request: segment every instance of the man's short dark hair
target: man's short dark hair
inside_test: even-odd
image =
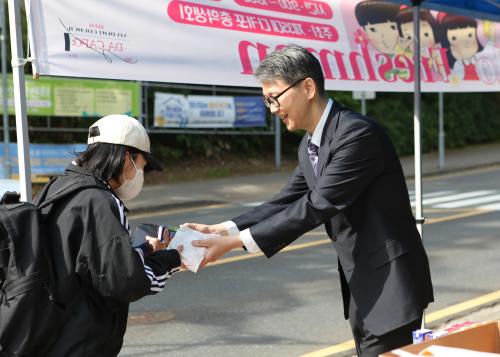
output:
[[[134,160],[139,152],[137,149],[127,146],[117,144],[103,143],[96,143],[94,144],[90,144],[84,152],[78,153],[77,161],[80,166],[85,169],[96,177],[100,178],[108,183],[111,179],[118,181],[123,171],[124,161],[124,156],[127,150],[129,152]]]
[[[320,62],[306,48],[296,45],[291,44],[281,49],[275,51],[267,55],[257,68],[255,74],[256,78],[262,83],[266,82],[271,83],[277,80],[280,80],[288,84],[291,84],[303,78],[312,78],[315,83],[320,96],[324,96],[324,76]]]

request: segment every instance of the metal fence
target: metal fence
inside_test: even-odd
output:
[[[201,129],[187,128],[164,128],[154,127],[153,122],[154,117],[150,103],[150,95],[155,92],[174,92],[183,91],[207,93],[209,95],[217,96],[223,93],[226,95],[240,94],[245,95],[261,95],[261,90],[254,88],[222,87],[218,86],[174,84],[145,82],[141,82],[141,97],[140,95],[141,109],[139,119],[149,133],[171,135],[181,134],[194,135],[225,135],[238,136],[242,135],[259,136],[274,136],[275,166],[278,170],[281,166],[281,142],[280,121],[278,116],[272,117],[268,126],[261,129],[251,129],[205,128]],[[46,117],[46,123],[42,126],[29,125],[29,132],[87,132],[87,128],[72,126],[52,126],[53,117]],[[10,127],[6,130],[5,119],[3,128],[4,136],[4,143],[9,143],[9,131],[15,131],[16,127]],[[10,167],[6,167],[3,172],[10,173]],[[4,160],[4,164],[10,165],[9,160]]]

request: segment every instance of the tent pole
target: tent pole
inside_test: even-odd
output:
[[[366,115],[366,93],[365,91],[361,91],[361,113],[362,115]]]
[[[15,110],[19,172],[21,196],[21,200],[27,202],[32,202],[31,173],[29,151],[29,144],[27,118],[24,67],[25,61],[23,55],[21,26],[20,0],[8,0],[10,27],[12,62]]]
[[[420,21],[419,17],[420,5],[420,0],[412,0],[413,8],[414,41],[414,127],[414,146],[415,168],[415,186],[416,220],[416,224],[422,240],[423,240],[423,222],[424,224],[422,197],[422,172],[421,168],[422,164],[421,155],[421,113],[420,60]],[[422,320],[422,328],[425,328],[425,313]]]
[[[422,176],[421,167],[422,163],[421,156],[421,98],[420,75],[420,63],[419,16],[420,3],[416,0],[413,9],[414,37],[414,119],[414,144],[415,166],[415,177],[416,211],[417,227],[422,238],[423,238],[422,225],[423,227],[422,202]]]
[[[275,169],[278,170],[281,168],[281,121],[279,117],[280,116],[274,115],[274,123],[275,145]]]
[[[438,92],[439,98],[439,147],[438,145],[439,151],[439,160],[438,165],[439,169],[443,169],[445,166],[445,143],[444,120],[444,100],[443,96],[444,96],[443,92]]]
[[[11,175],[11,168],[9,147],[10,147],[9,119],[8,102],[7,68],[6,57],[6,31],[5,24],[6,26],[5,15],[5,0],[1,0],[0,16],[1,26],[1,56],[2,84],[2,97],[3,119],[4,154],[3,162],[4,174],[4,178],[10,179]]]

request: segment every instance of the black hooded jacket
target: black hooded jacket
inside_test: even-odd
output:
[[[42,210],[44,216],[57,285],[58,296],[70,296],[68,306],[68,317],[56,343],[51,349],[47,356],[68,357],[79,356],[116,356],[121,349],[127,322],[129,303],[147,295],[155,294],[163,289],[165,282],[181,265],[179,253],[175,250],[164,250],[149,255],[144,249],[132,248],[125,207],[109,187],[102,181],[78,166],[70,164],[64,173],[40,192],[36,199],[37,204],[56,195],[63,197]]]

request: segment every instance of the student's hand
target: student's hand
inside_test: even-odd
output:
[[[168,246],[169,242],[168,240],[163,242],[158,239],[159,238],[155,238],[148,236],[145,237],[145,238],[148,244],[153,248],[153,252],[155,252],[164,249]]]
[[[163,232],[162,236],[163,235],[162,239],[163,237],[163,242],[166,243],[167,247],[171,240],[170,237],[170,232],[168,228],[165,228],[163,231]]]
[[[207,248],[207,252],[204,259],[200,265],[200,267],[204,267],[208,263],[217,261],[221,256],[233,249],[239,248],[243,245],[239,234],[236,235],[220,237],[213,237],[208,239],[196,240],[192,241],[192,245],[196,247],[203,247]]]
[[[210,225],[195,223],[184,223],[182,226],[198,231],[202,233],[208,234],[229,235],[228,230],[225,225],[221,223],[217,224]]]

